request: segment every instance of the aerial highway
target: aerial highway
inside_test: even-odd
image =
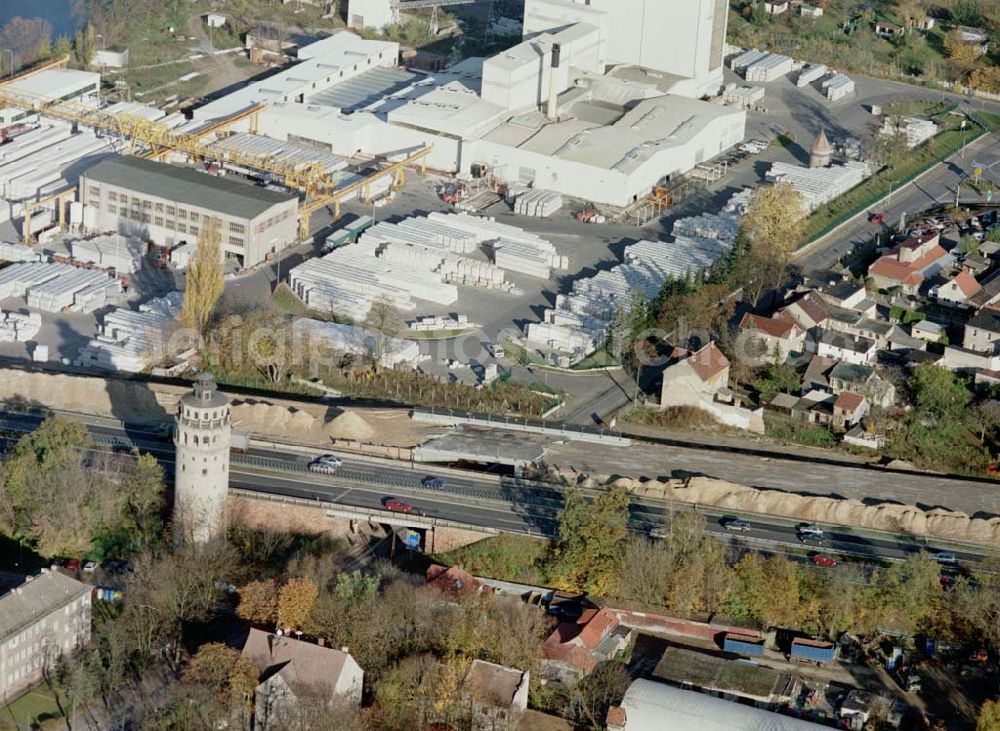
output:
[[[434,465],[410,463],[341,453],[344,463],[333,475],[310,472],[311,457],[307,450],[291,452],[265,448],[252,448],[232,454],[230,486],[264,495],[304,499],[332,509],[338,506],[366,509],[377,519],[387,497],[396,497],[412,505],[415,517],[439,519],[479,528],[544,537],[555,537],[564,496],[561,488],[555,485]],[[867,561],[899,560],[915,552],[949,550],[962,562],[975,562],[990,551],[970,546],[941,546],[917,536],[867,532],[828,525],[823,543],[804,547],[797,538],[797,520],[752,515],[750,531],[730,533],[721,523],[732,512],[638,497],[631,504],[631,529],[643,535],[663,526],[666,514],[672,510],[693,510],[705,516],[708,534],[733,544],[805,557],[810,552],[843,554]],[[173,446],[162,430],[126,428],[97,417],[86,426],[98,446],[137,449],[155,454],[170,472],[173,459]],[[10,434],[26,433],[37,427],[43,417],[39,414],[0,411],[0,429]],[[423,486],[422,479],[428,476],[439,477],[443,484],[436,488]]]

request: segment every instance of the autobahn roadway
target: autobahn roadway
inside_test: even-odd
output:
[[[343,454],[344,465],[332,476],[309,471],[310,454],[253,447],[245,452],[232,452],[230,487],[269,495],[314,500],[331,509],[341,506],[382,512],[385,498],[394,496],[411,504],[416,515],[507,532],[553,538],[556,532],[564,493],[557,487],[535,482],[438,466]],[[803,560],[808,551],[848,555],[863,561],[899,560],[922,550],[933,552],[946,548],[965,564],[977,563],[986,552],[967,545],[959,549],[929,545],[919,537],[858,531],[842,526],[827,526],[825,540],[819,545],[803,547],[797,539],[796,521],[763,516],[751,516],[752,528],[746,533],[733,534],[725,529],[720,520],[733,514],[698,506],[693,509],[706,516],[706,530],[719,540],[771,552],[785,552]],[[98,446],[137,449],[155,454],[169,471],[173,470],[174,445],[160,432],[121,427],[99,420],[85,424]],[[665,501],[647,498],[633,498],[630,510],[631,530],[644,534],[663,525],[666,513],[672,509]],[[16,434],[29,432],[37,427],[43,416],[0,410],[0,430]],[[438,476],[445,482],[442,488],[423,487],[421,480],[426,476]],[[688,504],[676,504],[676,510],[692,509]],[[589,498],[597,492],[586,491]]]

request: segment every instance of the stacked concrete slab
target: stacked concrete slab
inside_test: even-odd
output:
[[[0,261],[13,263],[20,262],[41,262],[43,258],[42,254],[28,246],[3,242],[0,242]]]
[[[0,299],[15,297],[24,297],[30,288],[74,271],[74,267],[64,264],[56,264],[33,262],[15,264],[0,271]]]
[[[41,327],[41,315],[37,313],[4,312],[0,311],[0,342],[29,341],[37,335]]]
[[[156,299],[139,306],[138,310],[117,308],[106,314],[96,337],[80,350],[79,365],[89,367],[136,372],[143,370],[149,365],[150,355],[160,350],[162,335],[171,322],[175,320],[180,312],[183,296],[178,291]]]
[[[71,267],[69,271],[43,282],[27,287],[27,306],[50,312],[59,312],[67,310],[82,312],[95,310],[117,301],[122,291],[120,280],[109,277],[106,272],[99,270],[77,269]]]
[[[843,74],[838,73],[823,81],[822,85],[825,90],[827,98],[831,101],[836,101],[854,93],[856,86],[854,80]]]
[[[58,125],[40,129],[37,136],[22,135],[3,147],[14,147],[0,164],[0,195],[11,201],[25,201],[76,183],[79,172],[86,167],[113,153],[112,140],[108,138],[99,138],[89,131],[70,134],[67,125]]]
[[[559,211],[563,205],[563,200],[560,194],[543,190],[532,189],[518,196],[514,202],[514,209],[517,214],[536,217],[548,217]]]
[[[146,246],[144,242],[138,239],[117,234],[109,234],[95,237],[91,239],[74,241],[70,244],[72,257],[78,261],[92,264],[105,269],[114,269],[119,273],[132,273],[138,271],[141,267],[141,262]]]
[[[782,162],[773,163],[765,178],[772,182],[787,182],[802,195],[806,212],[810,212],[840,196],[861,183],[873,173],[868,163],[857,161],[848,161],[828,167],[809,168]]]
[[[626,248],[623,263],[609,270],[599,272],[592,277],[575,281],[571,293],[557,295],[555,306],[545,312],[541,322],[527,325],[526,341],[530,344],[564,354],[568,362],[577,361],[603,344],[612,321],[619,308],[628,304],[636,290],[650,299],[654,299],[667,279],[699,276],[731,250],[746,205],[741,201],[734,201],[721,214],[705,214],[675,221],[670,241],[641,241]]]
[[[306,336],[314,342],[318,339],[336,352],[344,352],[363,357],[369,357],[381,350],[381,366],[390,368],[402,365],[414,366],[424,358],[416,341],[399,338],[381,338],[382,342],[377,341],[380,337],[375,333],[359,326],[331,323],[309,318],[300,318],[293,323],[293,329],[296,334]]]
[[[823,64],[814,64],[802,69],[797,78],[796,84],[800,89],[812,83],[818,81],[828,73],[827,67]]]

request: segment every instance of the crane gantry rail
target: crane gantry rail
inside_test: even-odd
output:
[[[289,188],[304,193],[300,208],[300,234],[303,239],[309,236],[309,223],[313,212],[332,205],[338,219],[342,201],[359,194],[367,201],[372,185],[378,180],[390,175],[394,178],[393,187],[401,187],[405,182],[405,167],[419,163],[421,175],[426,171],[426,159],[434,147],[429,145],[352,184],[338,188],[340,176],[331,173],[318,161],[284,161],[272,152],[260,152],[228,146],[223,150],[216,144],[218,135],[234,124],[249,119],[251,133],[256,133],[260,114],[267,107],[267,103],[258,103],[227,117],[214,120],[197,129],[182,131],[160,121],[129,113],[114,113],[76,101],[51,98],[10,88],[12,83],[49,69],[66,66],[70,57],[65,56],[36,66],[0,83],[0,106],[16,107],[94,129],[121,139],[127,153],[159,160],[172,153],[181,154],[193,161],[207,161],[238,166],[265,174]],[[55,201],[61,209],[74,188],[69,188],[25,204],[24,239],[31,241],[30,222],[33,211]],[[65,212],[59,210],[60,226],[65,226]]]

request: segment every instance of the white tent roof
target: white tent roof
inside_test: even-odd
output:
[[[681,689],[648,680],[639,679],[632,683],[622,702],[626,712],[626,731],[734,731],[806,731],[824,729],[828,727],[784,716],[701,693]]]

